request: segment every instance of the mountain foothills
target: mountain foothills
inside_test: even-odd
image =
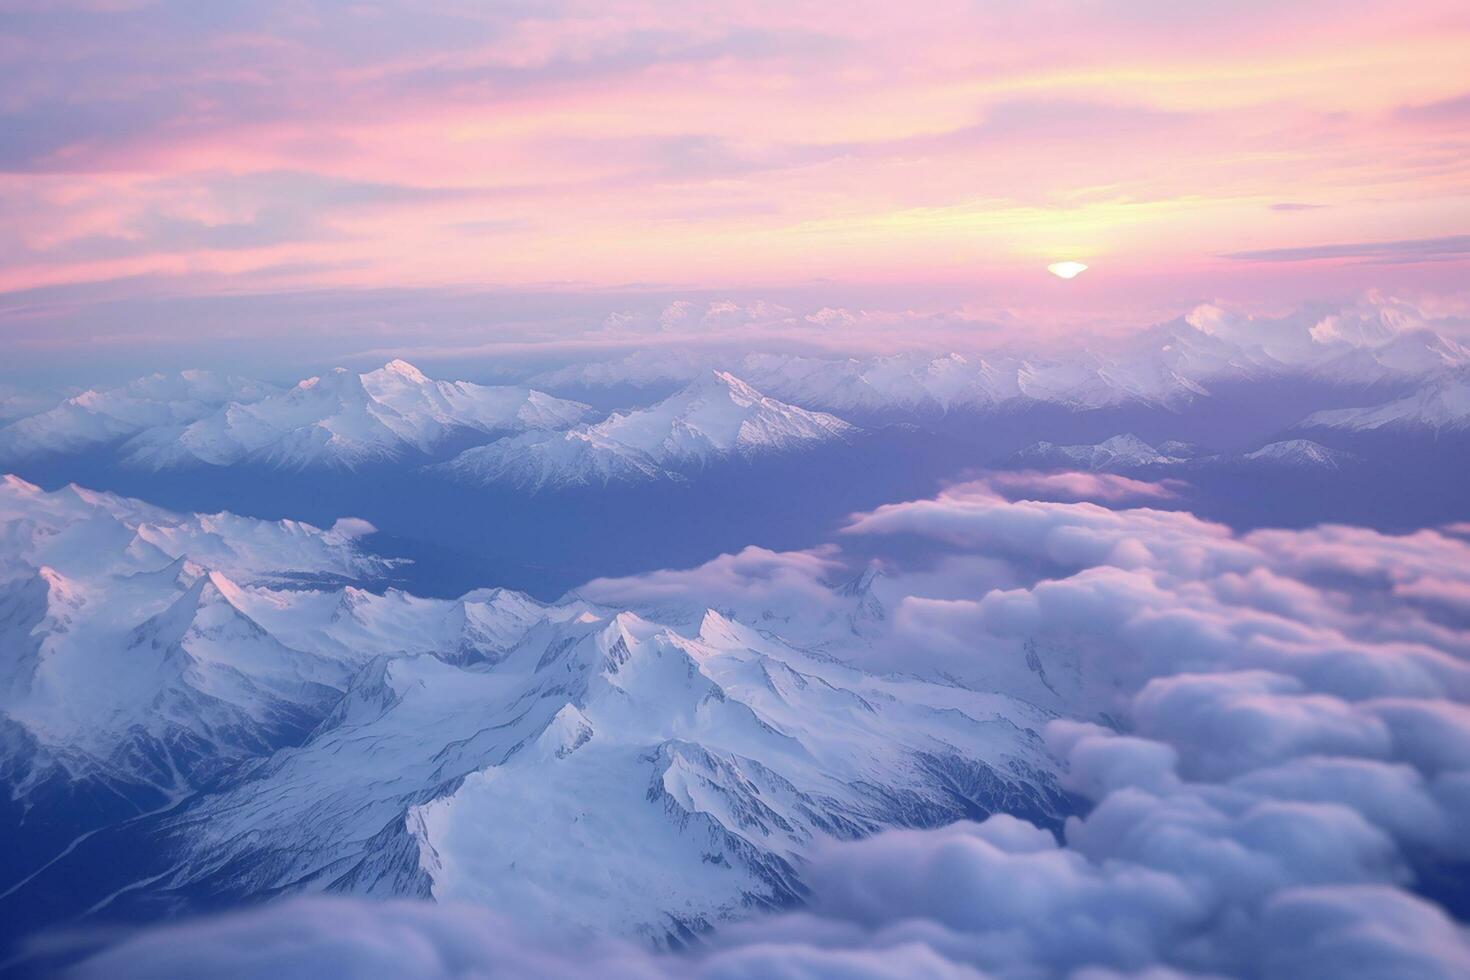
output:
[[[5,582],[0,587],[0,699],[8,849],[0,898],[14,930],[38,915],[115,914],[307,890],[471,900],[522,918],[667,942],[762,907],[786,906],[802,895],[801,857],[817,839],[859,837],[892,826],[930,826],[1006,810],[1056,826],[1069,807],[1038,731],[1056,712],[1012,694],[972,690],[940,680],[872,673],[834,658],[883,626],[884,608],[859,581],[776,633],[707,608],[645,609],[572,597],[548,606],[507,590],[481,590],[451,601],[366,591],[340,581],[380,570],[353,542],[367,528],[349,521],[327,531],[297,523],[166,513],[138,502],[70,487],[51,493],[11,477],[0,486]],[[145,837],[128,850],[157,858],[116,879],[86,846],[125,825]],[[69,862],[97,861],[98,871],[76,882]]]

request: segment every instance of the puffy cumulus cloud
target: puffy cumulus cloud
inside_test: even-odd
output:
[[[1372,289],[1355,301],[1335,305],[1307,304],[1282,315],[1259,315],[1206,303],[1185,314],[1184,323],[1207,336],[1258,351],[1283,362],[1306,366],[1324,362],[1351,350],[1377,350],[1385,367],[1414,370],[1406,350],[1396,350],[1394,344],[1410,335],[1433,330],[1450,337],[1464,334],[1465,320],[1462,311],[1446,308],[1428,299],[1400,297]],[[1429,241],[1329,246],[1242,253],[1228,257],[1267,261],[1287,261],[1328,256],[1358,254],[1354,250],[1377,250],[1380,255],[1414,251],[1416,247],[1426,254],[1454,245],[1454,238]],[[1460,250],[1470,238],[1461,235]]]
[[[365,519],[350,517],[336,519],[329,531],[342,538],[351,540],[367,536],[377,532],[377,527]]]
[[[569,975],[573,968],[613,977],[999,977],[1007,980],[1200,977],[1443,978],[1470,976],[1470,935],[1434,900],[1470,861],[1470,632],[1443,611],[1443,598],[1470,584],[1470,541],[1434,530],[1396,536],[1344,526],[1240,534],[1181,512],[1017,499],[979,482],[853,517],[846,542],[931,545],[945,574],[915,572],[896,561],[886,587],[897,608],[870,633],[832,649],[1027,697],[1056,713],[1044,736],[1080,806],[1057,836],[1009,816],[816,846],[805,866],[806,907],[729,926],[689,951],[656,954],[610,943],[582,948],[510,933],[478,911],[304,903],[143,935],[82,966],[81,976],[291,975],[299,961],[322,975]],[[831,585],[844,560],[837,549],[782,554],[752,549],[694,569],[592,583],[590,595],[604,601],[697,606],[714,595],[730,599],[745,616],[833,608],[851,593]]]
[[[808,323],[824,328],[842,328],[851,327],[857,324],[859,318],[849,310],[824,306],[804,318]]]
[[[490,912],[469,906],[316,897],[154,929],[123,941],[76,966],[69,975],[80,980],[189,980],[205,976],[229,980],[312,980],[323,977],[359,980],[405,977],[432,980],[533,977],[558,980],[595,976],[612,980],[815,980],[906,980],[917,976],[937,980],[982,980],[982,973],[917,940],[873,949],[817,945],[800,936],[770,942],[752,941],[686,955],[661,954],[620,942],[574,941],[521,932]]]
[[[1277,897],[1266,906],[1265,935],[1269,945],[1265,964],[1267,975],[1327,980],[1331,978],[1362,976],[1441,978],[1470,974],[1470,953],[1463,930],[1441,913],[1408,895],[1381,887],[1337,888],[1296,888]]]
[[[619,943],[571,941],[517,931],[491,913],[469,907],[314,898],[153,930],[114,946],[72,971],[77,978],[278,977],[523,977],[696,978],[723,980],[851,978],[855,980],[1025,978],[1170,980],[1224,976],[1452,978],[1470,963],[1464,931],[1432,905],[1378,880],[1387,842],[1346,810],[1265,803],[1232,811],[1183,796],[1162,800],[1138,792],[1112,795],[1084,822],[1071,824],[1066,841],[1007,815],[933,830],[891,831],[866,840],[828,845],[815,853],[808,876],[813,890],[807,909],[737,925],[684,952],[658,953]]]
[[[72,972],[78,978],[169,980],[206,976],[243,980],[266,977],[293,980],[320,977],[360,978],[413,977],[431,980],[477,977],[525,977],[568,978],[585,976],[585,963],[596,960],[600,975],[612,978],[649,978],[661,975],[640,951],[612,944],[594,946],[540,942],[514,932],[492,914],[473,907],[407,902],[378,903],[318,897],[152,930],[89,959]]]
[[[1467,961],[1464,934],[1436,907],[1374,880],[1385,842],[1347,812],[1263,803],[1235,814],[1191,800],[1173,802],[1135,793],[1113,797],[1087,821],[1069,826],[1067,843],[1005,816],[935,831],[897,832],[835,848],[817,858],[810,911],[733,930],[726,940],[798,941],[879,950],[920,941],[952,960],[1001,977],[1233,976],[1452,977]],[[1331,955],[1330,943],[1339,937],[1359,946],[1359,959]],[[1326,958],[1300,955],[1304,945]]]
[[[1391,335],[1383,318],[1364,317],[1361,309],[1355,317],[1346,310],[1332,310],[1323,307],[1295,310],[1283,316],[1256,315],[1244,310],[1224,307],[1213,304],[1201,304],[1185,315],[1185,322],[1203,334],[1238,344],[1294,351],[1335,338],[1339,333],[1335,324],[1351,321],[1360,324],[1376,321],[1380,329],[1373,331],[1375,340],[1381,343]],[[1402,322],[1402,317],[1392,317],[1389,322]]]
[[[1470,639],[1459,603],[1470,583],[1470,545],[1434,529],[1395,535],[1342,525],[1237,534],[1184,513],[1004,498],[992,481],[951,488],[935,499],[892,505],[853,518],[850,535],[914,535],[946,547],[998,556],[1033,571],[1032,581],[965,599],[907,596],[895,616],[894,648],[922,648],[946,672],[979,683],[1010,677],[994,664],[1029,656],[1051,677],[1043,694],[1062,713],[1107,723],[1054,722],[1049,741],[1069,767],[1068,786],[1093,805],[1065,831],[1065,847],[1104,867],[1130,866],[1168,875],[1188,888],[1208,927],[1156,957],[1167,965],[1257,975],[1452,976],[1467,964],[1463,933],[1436,908],[1410,894],[1424,874],[1465,861],[1469,848],[1458,829],[1470,824]],[[1281,922],[1299,916],[1324,923],[1311,937],[1348,937],[1364,946],[1359,961],[1299,956]],[[1375,923],[1380,900],[1385,915],[1405,917],[1401,931]]]
[[[1146,481],[1111,473],[1006,471],[989,475],[984,482],[1012,500],[1023,497],[1074,502],[1083,501],[1097,501],[1111,503],[1131,501],[1176,499],[1185,484],[1178,480]]]
[[[985,481],[951,487],[935,498],[890,505],[854,517],[845,531],[855,537],[903,535],[933,542],[949,551],[976,552],[1033,571],[1034,583],[938,606],[918,595],[906,602],[910,625],[932,616],[997,637],[1037,632],[1043,625],[1076,631],[1079,646],[1098,648],[1115,668],[1132,660],[1140,665],[1139,684],[1164,672],[1211,671],[1222,665],[1278,671],[1342,696],[1406,695],[1464,697],[1470,690],[1465,658],[1470,652],[1470,635],[1443,608],[1470,583],[1470,543],[1432,529],[1394,536],[1363,528],[1328,526],[1299,531],[1265,530],[1242,535],[1184,512],[1139,508],[1117,510],[1091,503],[1005,499]]]
[[[1253,562],[1251,552],[1225,526],[1204,521],[1186,512],[1142,508],[1119,512],[1097,504],[1030,500],[1007,500],[988,479],[950,486],[935,498],[881,506],[872,512],[856,515],[844,531],[853,535],[910,534],[945,542],[959,548],[1002,554],[1019,562],[1069,568],[1108,566],[1124,568],[1163,564],[1180,574],[1201,574],[1232,569],[1247,570]]]
[[[744,618],[772,619],[805,616],[835,606],[837,600],[827,582],[844,568],[831,548],[780,553],[752,545],[735,554],[724,554],[694,569],[656,572],[626,577],[595,579],[576,590],[582,598],[608,606],[657,610],[669,615],[685,608],[696,613],[710,607]]]

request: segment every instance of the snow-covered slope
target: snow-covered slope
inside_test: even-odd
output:
[[[219,466],[248,462],[285,468],[348,467],[397,459],[410,452],[427,453],[464,429],[489,434],[571,426],[583,418],[587,407],[523,387],[495,387],[431,380],[405,361],[395,360],[378,370],[360,375],[341,369],[303,381],[289,391],[251,403],[234,402],[187,425],[150,429],[124,446],[125,459],[131,464],[154,469],[201,464]]]
[[[1329,410],[1315,413],[1304,421],[1303,426],[1362,431],[1385,429],[1390,430],[1450,431],[1470,429],[1470,372],[1462,370],[1440,374],[1409,395],[1380,405],[1363,408]]]
[[[1052,765],[1035,734],[1048,713],[1015,700],[906,679],[870,677],[708,612],[692,637],[628,613],[554,608],[490,669],[461,669],[436,656],[399,657],[364,670],[337,708],[300,749],[281,754],[251,780],[181,816],[174,834],[184,868],[168,885],[230,896],[293,887],[386,895],[409,893],[482,904],[524,921],[664,940],[799,895],[801,854],[821,836],[857,837],[887,826],[925,826],[1004,808],[1055,820],[1063,806],[1052,781]]]
[[[164,865],[101,902],[244,896],[316,889],[471,900],[517,918],[666,941],[761,906],[787,904],[800,895],[803,854],[823,836],[858,837],[888,826],[927,826],[1004,809],[1055,824],[1067,807],[1039,733],[1053,712],[1017,698],[912,678],[869,675],[819,652],[863,643],[864,624],[883,618],[871,573],[837,586],[800,621],[743,610],[749,621],[779,625],[794,641],[685,602],[669,622],[571,597],[550,606],[504,590],[481,590],[450,601],[299,582],[299,578],[370,572],[375,563],[352,548],[353,524],[327,532],[304,525],[172,514],[116,497],[69,488],[52,494],[10,478],[0,488],[0,526],[7,556],[0,596],[0,778],[9,797],[32,809],[25,833],[51,819],[49,791],[85,783],[140,810],[186,802],[151,826]]]
[[[349,520],[328,531],[291,521],[267,522],[229,515],[176,515],[132,500],[71,487],[49,493],[12,476],[0,480],[0,693],[6,736],[0,740],[1,770],[26,774],[9,790],[18,797],[49,782],[86,783],[129,798],[171,799],[209,782],[244,759],[300,736],[334,701],[363,654],[348,648],[304,651],[279,641],[253,621],[250,607],[284,585],[356,578],[383,572],[383,563],[360,553],[353,541],[368,527]]]
[[[910,352],[865,358],[808,356],[785,353],[753,353],[738,357],[681,350],[639,351],[616,360],[565,367],[534,379],[550,389],[682,383],[712,369],[727,369],[772,396],[800,406],[852,415],[891,411],[924,412],[1022,407],[1042,403],[1080,411],[1130,403],[1172,405],[1206,395],[1220,382],[1302,376],[1342,385],[1399,383],[1470,364],[1470,349],[1426,326],[1422,318],[1381,299],[1357,307],[1258,321],[1206,305],[1179,319],[1112,343],[1099,343],[1048,356],[997,349],[983,355]]]
[[[1358,457],[1346,452],[1332,449],[1310,440],[1302,439],[1290,439],[1271,443],[1256,450],[1244,454],[1241,459],[1247,463],[1268,464],[1303,469],[1315,469],[1338,470],[1357,461]]]
[[[437,469],[453,478],[472,483],[505,483],[532,489],[678,477],[685,472],[720,459],[789,452],[848,437],[855,429],[834,416],[797,408],[764,395],[727,372],[709,372],[678,393],[647,408],[612,415],[600,423],[556,433],[532,433],[469,449]]]
[[[175,375],[154,374],[115,388],[90,389],[65,399],[48,410],[20,419],[0,429],[0,459],[21,459],[49,453],[71,453],[108,445],[156,428],[186,425],[230,403],[256,401],[278,391],[270,385],[191,369]]]
[[[1454,370],[1470,364],[1470,349],[1456,341],[1425,329],[1417,329],[1391,335],[1375,345],[1354,347],[1328,359],[1313,369],[1317,376],[1337,382],[1370,384],[1405,378],[1428,377],[1445,370]]]
[[[753,353],[732,362],[718,355],[697,356],[686,352],[651,354],[640,352],[618,361],[576,366],[538,376],[535,383],[549,386],[595,387],[622,384],[644,385],[685,381],[724,366],[759,389],[793,404],[840,413],[931,412],[994,408],[1041,402],[1077,409],[1102,407],[1134,400],[1163,403],[1204,393],[1199,385],[1153,363],[1120,361],[1090,354],[1070,359],[1045,359],[999,353],[985,357],[952,353],[938,356],[914,352],[868,358],[823,358],[786,354]]]
[[[1143,441],[1135,435],[1129,433],[1114,436],[1096,445],[1059,445],[1044,441],[1035,443],[1017,452],[1011,459],[1012,465],[1040,468],[1067,468],[1092,471],[1106,471],[1140,467],[1178,464],[1185,461],[1185,456],[1168,454]]]
[[[1238,454],[1211,454],[1194,445],[1170,440],[1156,447],[1131,434],[1121,434],[1097,444],[1061,445],[1040,441],[1014,454],[1008,461],[1009,466],[1042,469],[1068,469],[1088,471],[1122,471],[1151,467],[1197,468],[1202,467],[1247,467],[1268,466],[1304,469],[1339,469],[1358,460],[1353,454],[1332,449],[1307,439],[1292,439],[1270,443],[1255,450]]]

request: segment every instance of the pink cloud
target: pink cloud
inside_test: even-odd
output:
[[[940,4],[918,21],[875,3],[838,18],[822,5],[755,4],[695,12],[671,3],[567,4],[531,16],[490,8],[389,5],[324,8],[314,19],[273,16],[269,10],[172,19],[167,3],[40,5],[6,44],[6,146],[0,153],[0,202],[19,211],[0,236],[0,289],[129,276],[240,277],[275,268],[312,266],[305,285],[678,281],[712,286],[826,279],[894,283],[961,283],[1005,306],[1089,318],[1207,295],[1262,297],[1282,288],[1280,262],[1218,260],[1220,254],[1311,256],[1290,271],[1297,291],[1361,286],[1360,270],[1341,267],[1352,243],[1433,242],[1464,232],[1456,205],[1465,174],[1443,124],[1462,108],[1466,17],[1448,1],[1398,8],[1301,0],[1210,15],[1123,0],[1093,5]],[[326,206],[298,186],[237,183],[228,201],[216,196],[222,177],[280,174],[441,193]],[[1382,285],[1460,281],[1466,257],[1378,251]],[[203,235],[189,242],[139,230],[144,218],[195,221],[212,228],[265,224],[306,208],[312,219],[256,238]],[[1093,274],[1059,285],[1041,270],[1060,255],[1089,260]],[[1265,207],[1283,200],[1327,205],[1293,213],[1289,222],[1261,221]],[[98,239],[127,243],[127,255],[98,248]]]
[[[1012,499],[1025,496],[1062,501],[1078,501],[1089,500],[1112,503],[1134,500],[1175,500],[1186,485],[1181,481],[1171,480],[1153,482],[1140,480],[1116,474],[1075,472],[1043,473],[1028,471],[991,473],[985,477],[985,482]]]

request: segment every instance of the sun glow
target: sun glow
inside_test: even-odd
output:
[[[1089,268],[1086,264],[1075,261],[1063,261],[1047,265],[1047,270],[1054,275],[1065,280],[1071,280]]]

